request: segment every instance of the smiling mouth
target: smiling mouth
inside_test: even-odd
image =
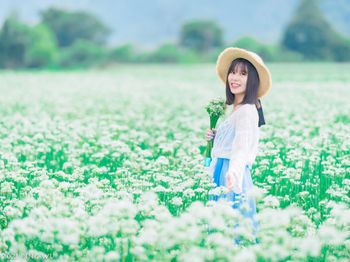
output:
[[[232,83],[229,85],[233,88],[237,88],[241,85],[233,83]]]

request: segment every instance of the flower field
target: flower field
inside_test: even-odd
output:
[[[215,75],[215,65],[139,65],[71,72],[0,72],[0,212],[0,262],[15,259],[19,261],[44,261],[48,260],[79,261],[350,261],[350,64],[270,64],[273,85],[270,93],[261,100],[267,125],[262,126],[258,155],[252,170],[260,229],[258,233],[259,243],[254,245],[247,221],[226,203],[208,201],[208,193],[213,184],[207,170],[203,165],[205,142],[205,130],[209,125],[209,117],[204,107],[211,98],[224,97],[224,88]],[[232,240],[237,233],[242,239],[242,246],[233,245]],[[239,221],[240,226],[233,232],[233,225]]]

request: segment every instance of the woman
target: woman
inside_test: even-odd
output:
[[[211,153],[212,159],[209,169],[217,188],[222,186],[228,188],[228,193],[219,195],[214,194],[215,190],[211,190],[209,200],[217,201],[221,198],[234,202],[232,207],[238,209],[246,217],[250,218],[254,229],[254,233],[256,233],[258,225],[255,217],[256,213],[255,199],[252,195],[253,183],[251,176],[251,170],[257,154],[259,139],[259,127],[265,123],[261,104],[259,98],[267,94],[271,87],[271,76],[269,70],[264,64],[261,58],[255,53],[239,48],[227,48],[219,55],[216,66],[216,71],[219,78],[226,84],[226,105],[233,105],[233,111],[225,121],[221,122],[216,130],[207,129],[206,136],[207,140],[214,139],[214,145]],[[239,242],[236,238],[236,243]]]

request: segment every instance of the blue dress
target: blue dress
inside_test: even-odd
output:
[[[232,191],[225,194],[217,195],[211,193],[212,189],[209,193],[209,200],[214,201],[218,201],[219,199],[223,199],[233,202],[232,208],[239,210],[243,216],[249,218],[251,222],[254,234],[256,234],[258,229],[258,223],[256,219],[256,207],[255,198],[249,194],[254,187],[253,182],[251,176],[251,166],[246,165],[245,171],[243,179],[243,190],[241,194],[237,194]],[[214,165],[213,178],[214,182],[216,185],[213,189],[217,188],[215,187],[225,186],[226,173],[229,167],[230,159],[224,158],[214,158],[213,161],[216,161],[212,164]],[[240,239],[237,237],[235,237],[234,241],[235,245],[240,243]],[[249,209],[248,211],[245,207],[243,210],[242,206],[248,203]],[[235,227],[239,226],[237,224]],[[258,243],[258,240],[255,241]]]

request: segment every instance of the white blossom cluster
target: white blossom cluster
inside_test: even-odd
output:
[[[204,133],[209,121],[203,106],[213,97],[222,96],[224,91],[212,76],[212,64],[189,68],[155,66],[145,67],[135,65],[102,71],[40,73],[36,74],[9,72],[0,73],[0,145],[0,261],[12,258],[21,261],[31,258],[67,261],[84,260],[95,261],[347,261],[350,256],[350,215],[349,211],[350,169],[350,142],[348,138],[350,123],[348,98],[350,93],[347,82],[339,82],[336,77],[320,82],[299,75],[279,74],[270,95],[262,100],[266,123],[262,128],[258,156],[252,170],[257,205],[258,235],[252,233],[249,221],[225,202],[208,201],[208,193],[219,194],[226,193],[224,188],[213,189],[214,184],[202,164],[205,145]],[[292,72],[299,72],[293,65],[278,65],[272,72],[281,72],[281,67]],[[241,246],[233,243],[234,237],[241,237]],[[321,72],[327,73],[329,68],[318,67]]]

